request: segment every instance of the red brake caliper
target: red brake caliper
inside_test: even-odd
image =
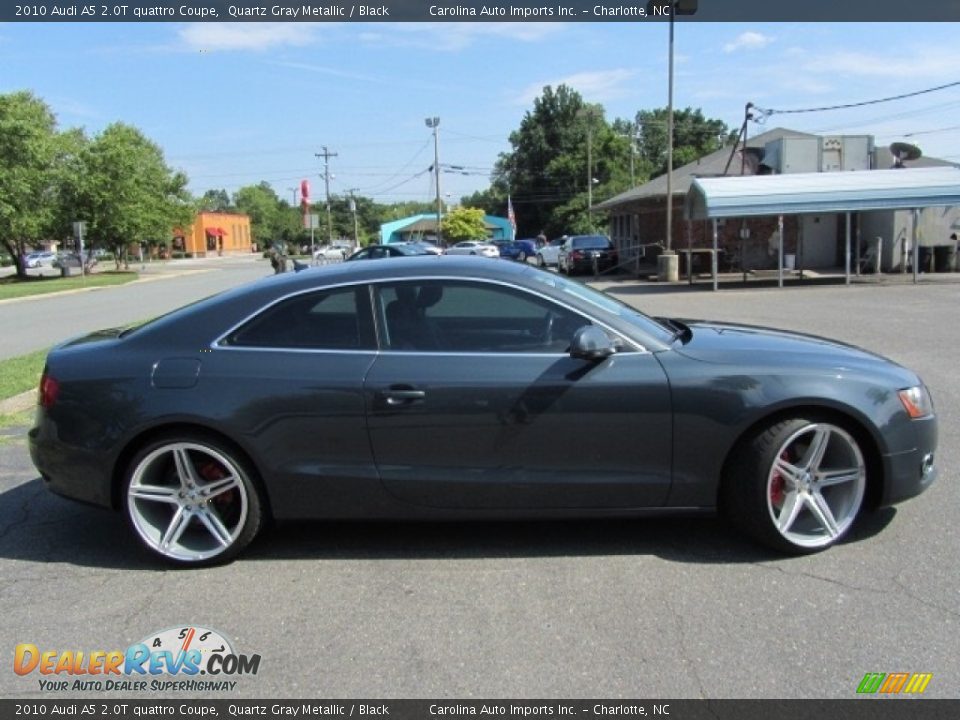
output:
[[[779,469],[775,469],[770,485],[770,501],[772,505],[778,508],[782,506],[785,496],[785,481]],[[779,458],[784,461],[789,461],[786,449]]]
[[[198,472],[203,479],[209,482],[213,482],[227,476],[227,474],[219,464],[212,461],[208,461],[201,464],[198,468]],[[231,490],[220,494],[213,498],[213,502],[219,504],[224,504],[228,503],[232,500],[233,490]]]

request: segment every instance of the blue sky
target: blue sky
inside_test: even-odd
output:
[[[199,195],[208,188],[235,188],[265,180],[287,199],[301,178],[310,178],[314,198],[322,196],[322,164],[314,155],[324,145],[339,155],[331,160],[331,192],[341,194],[352,188],[379,201],[428,200],[434,195],[430,174],[422,173],[433,161],[432,137],[423,118],[439,115],[441,163],[469,167],[471,175],[442,174],[440,187],[454,199],[487,186],[487,174],[544,84],[568,83],[590,101],[604,104],[608,120],[667,104],[667,26],[639,23],[395,23],[391,24],[221,23],[0,24],[0,92],[28,89],[51,105],[62,127],[83,126],[92,134],[115,120],[136,125],[163,148],[169,163],[190,175],[190,189]],[[695,107],[738,128],[747,100],[763,108],[793,109],[863,101],[960,81],[960,46],[954,24],[753,24],[677,23],[675,105]],[[770,117],[768,125],[822,133],[875,134],[878,145],[901,139],[919,144],[926,154],[960,162],[960,86],[913,98],[851,110]],[[752,123],[751,136],[764,129]]]

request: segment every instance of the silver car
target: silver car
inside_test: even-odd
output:
[[[499,250],[496,245],[482,241],[471,241],[459,242],[446,250],[446,254],[451,255],[472,255],[491,258],[499,258]]]
[[[559,253],[561,248],[568,236],[563,236],[550,241],[545,245],[538,249],[536,259],[536,264],[540,267],[544,267],[552,265],[556,267],[559,263]]]

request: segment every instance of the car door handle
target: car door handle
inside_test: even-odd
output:
[[[382,391],[380,394],[385,400],[387,405],[394,406],[402,405],[424,400],[426,396],[425,392],[421,390],[407,389],[391,389]]]

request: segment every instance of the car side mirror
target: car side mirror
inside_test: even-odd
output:
[[[592,362],[599,362],[616,353],[616,345],[606,332],[594,325],[588,325],[580,328],[575,332],[570,346],[569,353],[571,357]]]

